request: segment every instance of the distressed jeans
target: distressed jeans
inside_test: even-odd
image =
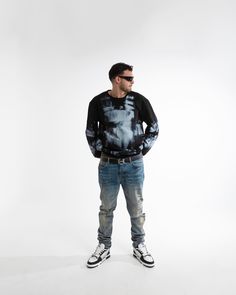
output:
[[[122,163],[116,164],[100,161],[98,171],[99,169],[99,183],[101,190],[100,194],[101,204],[99,214],[99,218],[98,239],[99,243],[105,244],[106,248],[111,248],[111,240],[113,220],[113,213],[116,207],[118,194],[121,184],[125,197],[128,211],[130,216],[131,224],[131,238],[133,242],[133,246],[137,247],[139,243],[144,242],[145,233],[143,227],[145,219],[145,213],[143,213],[143,205],[142,207],[143,199],[142,192],[144,176],[144,173],[143,158],[127,163]]]

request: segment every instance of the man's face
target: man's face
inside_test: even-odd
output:
[[[117,81],[120,89],[125,92],[129,92],[132,91],[132,86],[134,82],[132,78],[134,77],[132,71],[126,70],[122,73],[122,74],[117,77]],[[126,78],[132,81],[128,81],[124,78]]]

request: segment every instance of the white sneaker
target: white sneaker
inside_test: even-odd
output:
[[[110,249],[106,249],[104,244],[102,243],[100,243],[97,247],[95,251],[91,256],[87,262],[87,266],[88,268],[92,268],[96,267],[102,263],[103,262],[110,257]]]
[[[133,248],[133,255],[139,262],[145,266],[150,268],[155,266],[154,260],[150,253],[148,253],[147,249],[144,243],[140,243],[137,248]]]

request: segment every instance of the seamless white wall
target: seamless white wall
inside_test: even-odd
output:
[[[48,1],[20,1],[16,7],[7,2],[1,11],[1,21],[8,26],[1,26],[3,36],[0,49],[1,69],[0,128],[1,132],[0,159],[0,227],[1,237],[0,256],[43,255],[77,253],[86,253],[95,242],[97,225],[97,212],[99,204],[99,188],[97,182],[97,160],[92,158],[85,137],[85,128],[88,102],[92,97],[110,87],[107,74],[111,65],[120,60],[134,65],[135,82],[134,89],[149,98],[159,118],[160,134],[158,141],[146,157],[145,207],[148,214],[147,225],[148,238],[163,254],[170,244],[177,253],[184,245],[189,249],[200,249],[207,256],[212,246],[218,244],[215,256],[224,248],[235,266],[235,191],[234,181],[236,164],[235,151],[235,58],[235,3],[231,1],[128,1],[121,0],[117,6],[109,1]],[[115,239],[129,243],[129,222],[121,194],[115,220],[121,227],[115,225]]]

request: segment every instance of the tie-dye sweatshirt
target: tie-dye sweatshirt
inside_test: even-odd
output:
[[[148,152],[157,138],[159,130],[157,118],[148,99],[136,92],[129,92],[124,98],[115,98],[109,95],[107,90],[92,99],[89,104],[87,122],[86,133],[87,141],[94,156],[98,158],[100,157],[102,153],[115,157],[125,157],[135,155],[141,152],[144,156]],[[143,121],[146,125],[145,131],[143,127]]]

